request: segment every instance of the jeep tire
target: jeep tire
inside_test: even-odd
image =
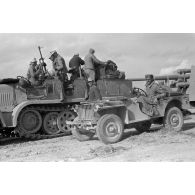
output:
[[[177,107],[172,107],[168,109],[165,114],[164,119],[164,124],[165,128],[167,128],[169,130],[179,131],[182,130],[183,125],[184,123],[183,114],[181,110]]]
[[[104,143],[106,144],[110,144],[118,142],[121,140],[124,132],[124,125],[122,121],[117,115],[113,114],[104,114],[99,120],[97,124],[97,128],[96,129],[97,135],[99,139],[100,140]]]

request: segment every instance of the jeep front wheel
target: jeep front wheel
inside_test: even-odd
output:
[[[97,124],[97,130],[96,128],[97,135],[99,139],[100,140],[104,143],[106,144],[110,144],[115,143],[120,141],[123,135],[124,129],[124,125],[122,121],[117,115],[113,114],[105,114],[107,115],[103,115],[99,120]]]
[[[171,107],[173,108],[169,108],[166,112],[164,118],[164,124],[165,128],[167,128],[169,130],[179,131],[182,129],[184,122],[183,115],[182,111],[179,108],[175,107]]]

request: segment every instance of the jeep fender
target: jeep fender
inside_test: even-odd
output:
[[[167,102],[167,104],[162,111],[162,115],[164,116],[164,115],[168,108],[169,109],[171,107],[179,107],[177,108],[182,109],[182,104],[183,106],[182,101],[182,100],[178,98],[175,98],[171,99],[171,100]]]
[[[125,105],[121,105],[117,106],[110,106],[102,108],[99,110],[98,109],[98,114],[101,116],[107,114],[115,114],[120,117],[123,122],[125,122],[127,119],[127,107],[126,109]]]

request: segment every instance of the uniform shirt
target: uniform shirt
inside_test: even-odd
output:
[[[32,65],[31,64],[28,70],[27,75],[28,80],[38,80],[39,75],[41,72],[41,70],[39,69],[35,70],[37,69]]]
[[[69,62],[69,67],[73,69],[77,69],[81,66],[79,65],[84,65],[85,62],[77,55],[74,55]]]
[[[89,69],[94,70],[95,69],[94,64],[105,65],[105,63],[96,58],[95,55],[94,55],[90,53],[86,55],[84,59],[85,63],[85,65],[84,69]]]
[[[100,93],[100,91],[97,87],[96,85],[92,85],[90,88],[89,93],[89,101],[94,101],[103,99],[102,98],[102,97]]]
[[[56,58],[54,59],[53,64],[53,69],[56,71],[63,71],[61,72],[67,73],[68,72],[65,62],[64,58],[62,57],[58,54]]]
[[[150,98],[152,100],[159,95],[162,95],[160,94],[164,95],[165,91],[161,88],[159,84],[154,81],[148,85],[146,85],[146,92],[148,96],[148,98]]]

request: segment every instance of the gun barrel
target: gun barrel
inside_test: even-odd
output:
[[[182,74],[191,73],[191,69],[178,69],[177,72],[178,74]]]
[[[41,58],[40,59],[44,61],[44,59],[42,55],[41,48],[39,45],[38,48],[40,55]]]
[[[190,75],[188,74],[184,74],[186,75],[168,75],[158,76],[154,76],[154,79],[157,80],[166,80],[164,81],[173,80],[178,80],[179,78],[183,79],[181,78],[189,79],[190,77]],[[127,80],[134,81],[144,81],[147,79],[143,78],[132,78]]]

